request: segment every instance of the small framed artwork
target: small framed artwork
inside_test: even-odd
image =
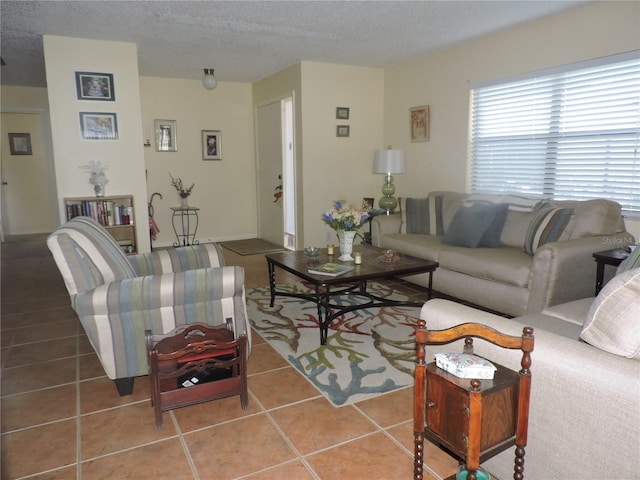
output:
[[[161,152],[173,152],[177,151],[177,124],[175,120],[160,120],[156,119],[154,122],[156,142],[156,151]]]
[[[410,109],[410,142],[429,142],[429,105],[411,108]]]
[[[344,120],[349,119],[349,108],[345,107],[337,107],[336,110],[336,119],[340,119]]]
[[[221,130],[202,130],[202,144],[203,160],[222,160],[221,137]]]
[[[113,80],[113,74],[107,73],[85,72],[75,72],[76,79],[77,99],[82,100],[107,101],[115,101],[115,96]]]
[[[363,199],[363,207],[365,207],[367,212],[373,210],[374,208],[374,198],[370,197],[366,197],[364,198]]]
[[[350,135],[350,126],[346,125],[339,125],[337,126],[336,135],[338,137],[349,137]]]
[[[11,155],[32,155],[32,150],[30,134],[28,133],[8,133],[9,142]]]
[[[80,125],[83,139],[88,140],[118,140],[118,135],[117,118],[116,113],[94,112],[79,112],[80,121]]]

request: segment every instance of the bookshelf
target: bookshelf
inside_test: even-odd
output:
[[[87,216],[93,218],[103,225],[120,245],[124,252],[128,254],[137,253],[137,246],[134,216],[134,201],[132,195],[116,195],[118,196],[92,197],[64,197],[64,203],[67,220],[79,216]]]

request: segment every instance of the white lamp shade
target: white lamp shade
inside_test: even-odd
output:
[[[402,150],[386,149],[388,150],[379,150],[375,151],[372,173],[379,174],[404,174],[406,171],[404,154]]]
[[[207,89],[211,90],[216,88],[217,84],[217,81],[214,75],[214,69],[204,69],[205,74],[202,80],[203,86]]]

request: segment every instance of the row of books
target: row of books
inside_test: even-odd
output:
[[[91,217],[98,221],[103,226],[134,225],[132,206],[118,205],[113,200],[87,200],[73,203],[67,203],[67,220],[79,216],[86,216]]]

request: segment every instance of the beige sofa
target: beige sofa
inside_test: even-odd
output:
[[[546,307],[594,295],[596,268],[592,253],[634,243],[633,236],[626,232],[619,204],[603,199],[573,202],[565,201],[551,203],[535,197],[511,196],[477,196],[456,192],[432,192],[424,199],[400,199],[400,213],[373,217],[372,226],[372,245],[439,262],[439,266],[433,276],[433,288],[440,292],[492,310],[515,316],[538,312]],[[498,230],[500,213],[495,213],[492,224],[483,208],[487,205],[501,210],[504,224]],[[485,226],[480,220],[490,223],[480,241],[493,247],[476,246],[477,230]],[[428,287],[428,274],[406,277],[412,282]],[[452,237],[467,246],[444,243]],[[483,241],[492,232],[494,241]]]
[[[525,478],[536,480],[564,479],[630,480],[639,478],[640,465],[640,267],[615,276],[595,299],[589,298],[547,308],[542,312],[509,319],[445,300],[437,299],[427,301],[420,312],[429,330],[441,330],[465,322],[482,323],[505,333],[520,336],[524,325],[534,327],[535,347],[532,356],[532,385],[528,437],[525,460]],[[521,352],[507,350],[477,339],[474,343],[476,353],[492,361],[516,370],[520,368]],[[510,448],[484,463],[483,467],[499,479],[513,478],[514,450]],[[462,351],[462,342],[448,345],[428,348],[427,359],[432,359],[433,353]]]

